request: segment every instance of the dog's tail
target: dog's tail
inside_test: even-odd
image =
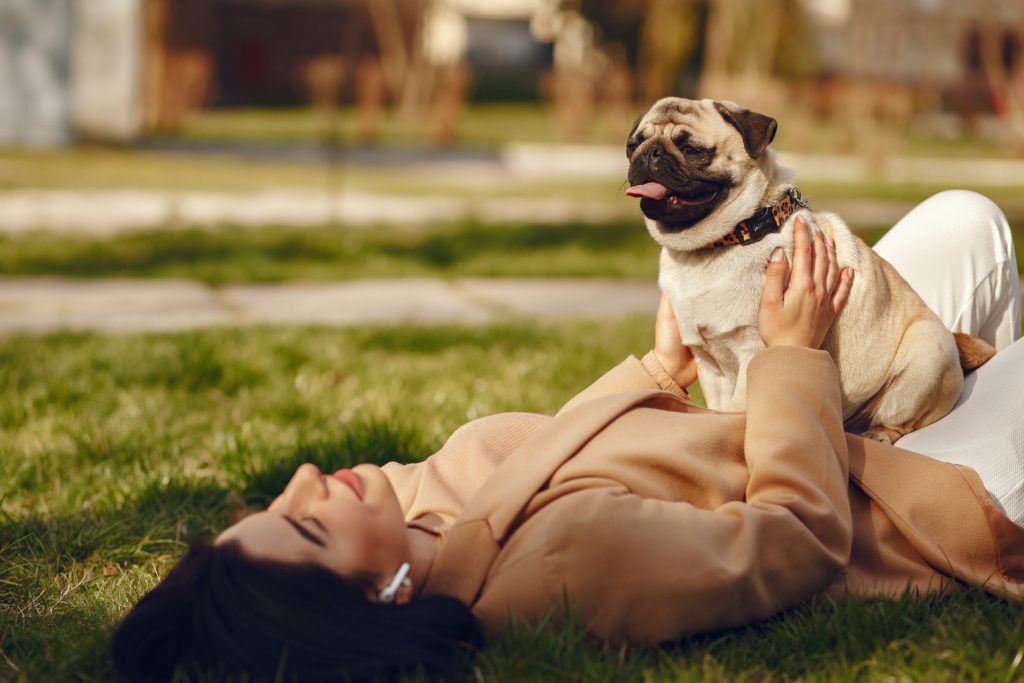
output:
[[[959,354],[961,368],[965,370],[972,370],[978,368],[990,359],[996,352],[994,347],[982,339],[961,333],[953,333]]]

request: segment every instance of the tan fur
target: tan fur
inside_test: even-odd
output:
[[[961,367],[966,370],[972,370],[981,366],[995,355],[996,349],[986,341],[963,333],[954,333],[954,337],[958,350]]]
[[[760,208],[776,203],[792,186],[792,172],[779,166],[770,147],[753,160],[745,150],[741,133],[722,118],[711,100],[696,101],[667,98],[659,101],[638,122],[630,141],[641,143],[631,157],[631,182],[642,167],[633,168],[650,145],[660,145],[682,165],[684,157],[671,140],[683,134],[717,151],[705,170],[709,174],[730,174],[733,182],[708,216],[681,230],[645,217],[648,230],[662,248],[659,284],[672,303],[684,342],[696,357],[701,385],[710,408],[721,410],[745,410],[747,364],[764,346],[756,327],[767,256],[780,245],[791,261],[795,217],[800,216],[814,232],[824,232],[835,240],[839,265],[852,268],[856,275],[848,303],[835,322],[822,347],[832,355],[840,372],[843,407],[847,428],[886,443],[943,417],[955,404],[963,385],[962,368],[976,368],[993,353],[986,343],[964,335],[954,336],[888,262],[881,258],[832,213],[801,210],[789,218],[780,231],[750,245],[711,249],[706,248]],[[740,109],[737,104],[725,103],[731,109]]]

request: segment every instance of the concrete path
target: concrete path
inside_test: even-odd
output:
[[[283,187],[251,192],[176,191],[168,190],[105,190],[33,189],[0,192],[0,234],[19,235],[42,229],[57,232],[110,236],[125,232],[225,225],[248,227],[270,225],[299,227],[338,223],[351,227],[370,227],[383,224],[401,225],[450,222],[473,218],[485,223],[528,222],[599,222],[618,218],[640,220],[636,205],[612,189],[609,201],[594,203],[555,197],[488,197],[481,199],[468,192],[461,196],[449,195],[418,196],[383,194],[354,191],[332,192],[309,188]]]
[[[331,193],[321,190],[297,188],[277,188],[253,192],[228,192],[149,190],[21,190],[0,193],[0,233],[12,234],[29,233],[39,229],[105,236],[131,231],[220,225],[256,226],[275,225],[301,227],[336,222],[351,227],[392,224],[444,223],[474,217],[484,222],[501,221],[557,221],[613,218],[616,212],[603,203],[595,213],[594,207],[561,199],[493,198],[481,203],[468,193],[464,196],[399,196],[350,191]],[[636,213],[634,204],[622,201],[620,215],[626,210]]]
[[[370,228],[377,225],[440,224],[472,218],[488,225],[515,222],[559,223],[568,221],[591,223],[618,220],[642,224],[636,201],[620,196],[617,187],[610,190],[607,200],[589,201],[559,197],[492,197],[481,199],[470,193],[460,196],[448,195],[426,196],[391,195],[353,191],[333,193],[307,188],[277,188],[251,192],[174,191],[168,190],[20,190],[0,192],[0,234],[19,235],[41,230],[106,237],[128,232],[226,225],[256,227],[271,225],[301,228],[338,222],[352,228]],[[851,227],[893,225],[916,204],[899,200],[833,200],[821,207],[840,214]],[[1000,200],[1000,206],[1010,217],[1024,215],[1024,200]]]
[[[370,324],[480,324],[516,317],[547,319],[616,317],[633,314],[651,314],[656,310],[658,295],[656,283],[585,279],[570,280],[480,279],[443,280],[429,279],[365,280],[340,283],[291,283],[276,285],[233,285],[215,289],[195,282],[176,280],[79,280],[33,279],[0,279],[0,333],[87,330],[109,332],[148,331],[176,331],[209,326],[263,324],[315,324],[340,326]]]
[[[482,324],[517,318],[557,320],[575,318],[599,319],[654,314],[659,296],[656,283],[602,279],[492,279],[468,278],[451,281],[425,278],[365,280],[347,282],[228,285],[219,289],[185,280],[68,280],[34,278],[26,279],[0,279],[0,334],[50,332],[60,330],[111,332],[169,332],[214,326],[304,324],[339,326],[398,324]]]
[[[172,332],[218,326],[273,325],[321,325],[342,327],[364,325],[480,325],[520,317],[543,319],[607,318],[638,314],[653,315],[658,299],[657,285],[651,283],[608,280],[567,280],[467,279],[452,281],[425,279],[391,280],[364,280],[345,283],[262,285],[233,285],[215,289],[195,282],[167,280],[127,280],[72,281],[35,278],[31,279],[0,279],[0,334],[41,333],[68,330],[103,332]]]

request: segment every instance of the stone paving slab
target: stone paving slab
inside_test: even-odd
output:
[[[454,280],[412,278],[389,280],[365,280],[336,283],[300,283],[232,285],[214,289],[195,282],[167,280],[106,280],[0,279],[0,333],[88,330],[107,332],[145,332],[174,331],[221,325],[280,324],[309,324],[343,326],[367,324],[479,324],[520,316],[549,319],[614,317],[632,314],[654,314],[658,297],[656,284],[597,280]]]
[[[525,222],[598,222],[620,218],[641,221],[635,204],[613,192],[609,201],[591,203],[559,197],[479,197],[472,195],[411,196],[350,191],[330,192],[320,189],[284,187],[251,192],[226,192],[154,190],[57,190],[41,189],[0,191],[0,234],[19,235],[41,230],[106,237],[128,232],[189,227],[214,227],[225,225],[256,227],[269,225],[300,227],[339,223],[354,228],[386,224],[402,225],[450,222],[472,218],[486,223]]]
[[[341,283],[308,284],[304,283],[290,283],[278,285],[238,285],[224,287],[220,293],[221,301],[233,311],[237,323],[350,325],[396,323],[437,323],[456,322],[472,324],[488,322],[494,318],[493,311],[486,305],[475,303],[461,296],[456,285],[440,280],[415,278],[391,280],[365,280]]]
[[[233,317],[210,288],[192,281],[162,280],[137,281],[109,280],[75,281],[33,278],[0,280],[0,332],[45,332],[57,330],[132,331],[175,331],[207,326],[232,324]]]
[[[637,202],[622,196],[617,186],[602,200],[586,201],[564,197],[491,197],[487,195],[408,196],[347,191],[335,192],[306,188],[273,188],[255,192],[225,192],[153,190],[48,190],[44,189],[0,191],[0,234],[19,236],[40,230],[111,238],[121,233],[193,227],[216,228],[223,225],[246,227],[275,226],[300,228],[335,223],[360,230],[378,225],[440,224],[471,218],[489,224],[516,222],[568,222],[594,223],[617,220],[644,229]],[[814,208],[837,212],[853,228],[892,225],[915,206],[914,202],[880,199],[843,199],[822,203],[809,196]],[[997,203],[1011,218],[1024,215],[1024,199],[1002,199]]]
[[[623,316],[638,313],[652,313],[656,310],[659,298],[658,288],[654,282],[621,281],[594,279],[540,280],[505,278],[498,279],[468,278],[458,282],[462,292],[474,300],[485,302],[494,308],[511,314],[549,319],[572,317],[598,318]]]
[[[44,278],[0,279],[0,334],[39,333],[63,330],[110,332],[169,332],[214,326],[266,324],[280,325],[305,324],[340,326],[395,324],[480,324],[518,317],[542,319],[611,318],[632,315],[654,315],[659,295],[655,282],[590,279],[495,279],[469,278],[451,281],[419,278],[320,283],[250,284],[212,288],[196,282],[175,280],[65,280]]]

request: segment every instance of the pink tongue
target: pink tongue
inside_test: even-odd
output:
[[[663,199],[669,192],[668,188],[661,184],[656,182],[650,182],[643,184],[630,187],[625,191],[625,195],[631,197],[639,197],[657,200]]]

